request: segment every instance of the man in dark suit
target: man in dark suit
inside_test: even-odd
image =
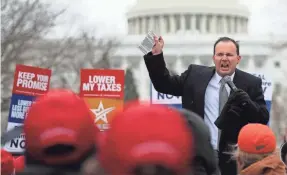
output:
[[[151,52],[144,56],[145,63],[150,77],[155,89],[159,92],[176,96],[182,96],[182,104],[183,108],[190,110],[200,115],[208,126],[211,134],[211,143],[218,156],[221,175],[236,175],[236,163],[231,160],[230,154],[225,154],[229,151],[229,146],[237,143],[237,139],[239,131],[246,123],[258,123],[267,124],[269,120],[269,115],[264,98],[261,79],[236,68],[241,59],[238,43],[232,39],[227,37],[220,38],[214,43],[213,59],[215,66],[209,67],[191,64],[186,71],[179,75],[170,75],[165,63],[162,50],[164,45],[164,41],[162,37],[154,37],[155,44]],[[233,92],[222,78],[226,76],[231,81],[233,81],[238,90]],[[216,174],[220,174],[219,169]],[[220,115],[220,121],[215,121],[218,120]]]

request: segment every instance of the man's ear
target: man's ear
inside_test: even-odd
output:
[[[237,56],[237,61],[238,59],[237,64],[239,64],[241,60],[241,56],[239,56],[241,55]]]
[[[215,62],[215,55],[212,56],[213,62],[214,64]]]

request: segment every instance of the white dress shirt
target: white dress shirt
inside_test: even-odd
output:
[[[214,149],[214,150],[218,150],[217,146],[218,144],[218,129],[216,125],[214,123],[217,118],[218,118],[219,114],[219,90],[221,85],[220,81],[222,78],[216,71],[209,83],[205,92],[205,96],[204,113],[204,121],[207,125],[209,128],[211,135],[211,143]],[[227,84],[224,86],[226,86],[228,94],[229,96],[231,90]],[[235,74],[234,72],[231,76],[231,80],[233,81],[234,75]]]

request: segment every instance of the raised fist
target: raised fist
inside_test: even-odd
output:
[[[162,53],[162,50],[164,45],[164,41],[162,37],[160,36],[159,38],[155,36],[154,39],[155,44],[154,45],[152,49],[152,53],[153,55],[157,55]]]

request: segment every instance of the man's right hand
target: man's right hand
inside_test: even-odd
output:
[[[154,55],[158,55],[162,53],[162,50],[164,45],[164,41],[162,37],[160,36],[159,38],[155,36],[154,39],[155,44],[154,45],[152,49],[152,54]]]

